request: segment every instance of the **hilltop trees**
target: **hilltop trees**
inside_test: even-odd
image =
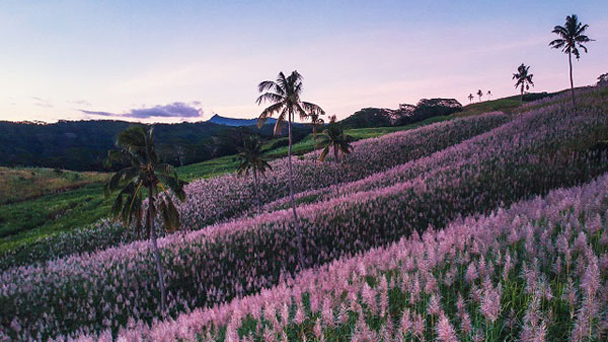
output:
[[[491,90],[488,90],[487,93],[489,99],[491,99],[492,95],[492,94]]]
[[[261,204],[260,195],[258,191],[258,174],[263,175],[267,169],[271,169],[271,167],[263,156],[262,147],[262,143],[258,137],[254,135],[247,137],[244,141],[243,147],[239,148],[240,152],[238,156],[239,164],[237,171],[239,175],[248,175],[249,171],[252,172],[254,183],[254,192],[256,195],[258,210],[261,213]]]
[[[479,98],[479,102],[481,102],[483,94],[484,94],[482,90],[480,88],[477,93],[477,95]]]
[[[558,35],[560,38],[556,39],[549,43],[550,48],[561,49],[564,53],[568,54],[569,68],[569,74],[571,90],[572,104],[575,105],[572,60],[572,55],[574,55],[578,61],[580,58],[580,54],[579,47],[586,53],[588,52],[587,47],[583,43],[594,41],[584,34],[588,26],[587,24],[583,25],[578,19],[577,15],[574,14],[566,17],[565,26],[555,26],[552,32]]]
[[[169,164],[160,163],[154,148],[153,133],[152,129],[146,130],[141,126],[132,126],[118,135],[116,145],[120,150],[109,151],[108,162],[118,161],[129,162],[130,166],[118,171],[104,187],[104,192],[107,198],[114,192],[120,190],[112,207],[112,213],[115,219],[122,221],[127,227],[133,225],[139,234],[144,216],[146,232],[150,238],[155,258],[161,296],[161,310],[164,315],[166,311],[166,296],[163,271],[156,239],[156,231],[154,225],[155,217],[160,216],[162,225],[170,232],[178,230],[180,226],[179,214],[173,202],[172,197],[166,190],[171,190],[172,195],[183,201],[186,197],[183,187],[186,183],[180,180],[174,168]],[[143,202],[147,195],[147,204]]]
[[[468,97],[468,98],[470,101],[471,104],[472,102],[472,101],[474,98],[473,94],[471,92]]]
[[[514,73],[512,79],[516,81],[515,88],[520,87],[521,98],[521,102],[523,105],[523,98],[524,90],[529,90],[530,86],[534,86],[532,79],[534,74],[530,74],[529,71],[530,66],[526,66],[523,62],[518,68],[516,73]]]
[[[267,119],[275,114],[279,114],[274,129],[276,135],[279,131],[280,126],[287,117],[288,127],[288,172],[291,204],[292,208],[295,228],[297,236],[300,269],[304,269],[304,257],[302,241],[302,235],[298,221],[294,197],[293,182],[292,151],[292,123],[297,113],[301,119],[307,118],[311,112],[318,113],[320,116],[324,114],[323,109],[317,105],[309,102],[302,101],[300,97],[302,92],[302,76],[297,71],[293,71],[288,77],[282,72],[279,73],[275,81],[268,80],[262,82],[258,85],[258,89],[261,94],[256,101],[258,105],[264,102],[271,102],[270,106],[263,110],[258,119],[258,127],[262,127]]]

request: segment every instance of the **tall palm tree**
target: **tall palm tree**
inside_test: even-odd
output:
[[[302,241],[302,233],[299,226],[295,203],[293,185],[292,148],[292,122],[297,114],[302,119],[308,118],[310,112],[317,112],[321,115],[325,113],[318,105],[308,102],[302,101],[300,97],[302,92],[302,76],[297,71],[293,71],[288,77],[282,72],[279,73],[275,81],[268,80],[262,82],[258,85],[258,89],[261,94],[256,101],[258,105],[264,102],[269,102],[273,104],[263,110],[258,119],[258,127],[262,127],[268,118],[275,114],[279,114],[274,129],[275,136],[279,131],[280,126],[287,118],[288,126],[288,150],[289,180],[290,196],[294,220],[294,225],[296,229],[300,268],[304,270],[305,264]]]
[[[349,136],[344,134],[343,130],[339,123],[336,122],[336,118],[337,117],[333,116],[330,118],[330,122],[325,131],[323,136],[323,140],[322,144],[325,145],[321,154],[319,158],[320,161],[324,161],[326,157],[329,153],[331,149],[333,149],[334,157],[336,162],[341,162],[341,156],[350,153],[352,148],[350,143],[354,140]]]
[[[478,98],[479,96],[479,101],[481,102],[483,94],[482,90],[480,88],[477,93]]]
[[[470,101],[471,104],[472,102],[472,101],[474,98],[473,94],[471,92],[468,97],[468,98]]]
[[[263,156],[262,147],[262,143],[258,137],[254,135],[252,135],[244,139],[243,147],[239,149],[239,156],[238,154],[239,165],[237,171],[239,176],[243,175],[247,176],[251,170],[254,182],[254,193],[255,191],[258,207],[258,211],[261,212],[261,204],[260,195],[258,191],[258,174],[263,175],[267,169],[271,169],[271,167]]]
[[[564,53],[568,54],[569,68],[569,74],[571,89],[571,94],[573,107],[575,104],[573,81],[572,54],[579,60],[580,58],[580,54],[579,47],[586,53],[588,52],[587,47],[583,43],[594,41],[584,34],[586,30],[589,26],[587,24],[583,25],[578,19],[577,15],[574,14],[566,17],[565,26],[555,26],[552,32],[558,35],[560,38],[556,39],[549,43],[549,46],[556,49],[561,49]]]
[[[492,96],[492,94],[491,90],[488,90],[487,93],[489,99],[491,100]]]
[[[180,226],[179,214],[167,189],[181,201],[185,200],[185,193],[182,187],[187,183],[180,180],[174,168],[168,164],[160,163],[154,148],[153,129],[146,130],[141,126],[132,126],[118,135],[116,145],[120,150],[109,151],[108,158],[109,163],[117,160],[128,161],[130,166],[116,172],[104,187],[106,197],[119,190],[118,194],[112,206],[112,213],[115,220],[120,220],[127,226],[133,226],[140,233],[142,226],[142,219],[145,213],[145,226],[146,232],[151,242],[155,258],[161,294],[161,313],[166,314],[166,295],[162,265],[157,243],[154,223],[155,217],[160,216],[161,222],[167,231],[172,232],[178,230]],[[147,196],[147,206],[143,202]]]
[[[521,98],[521,102],[523,105],[523,98],[524,90],[529,90],[530,86],[534,86],[532,79],[534,74],[530,74],[529,71],[530,66],[526,66],[523,62],[518,68],[516,73],[514,73],[512,79],[517,81],[515,85],[515,89],[516,88],[520,87]]]

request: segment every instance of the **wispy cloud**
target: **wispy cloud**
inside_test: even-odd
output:
[[[54,107],[50,100],[41,98],[39,97],[32,97],[34,105],[47,108],[52,108]]]
[[[77,105],[82,106],[90,107],[91,105],[91,103],[89,101],[82,99],[78,100],[69,100],[66,102]]]
[[[194,101],[190,103],[176,102],[165,105],[157,105],[153,107],[132,109],[124,113],[114,113],[103,111],[96,111],[81,109],[78,110],[84,114],[109,117],[119,117],[139,119],[160,118],[197,118],[203,116],[203,111],[200,107],[200,101]]]
[[[87,110],[79,109],[79,111],[85,114],[101,116],[121,116],[120,114],[116,114],[107,112],[99,111],[91,111]]]

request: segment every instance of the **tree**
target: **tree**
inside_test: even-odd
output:
[[[491,90],[488,90],[487,93],[489,99],[491,100],[492,94]]]
[[[607,85],[608,85],[608,73],[604,73],[598,77],[598,81],[597,84],[598,90],[599,90]]]
[[[267,169],[271,169],[271,167],[263,156],[262,147],[262,143],[258,137],[254,135],[251,135],[243,140],[243,147],[239,148],[239,156],[238,154],[239,165],[237,171],[239,176],[243,175],[247,176],[251,170],[254,182],[254,193],[255,191],[258,206],[258,210],[261,214],[262,209],[261,204],[260,195],[258,191],[258,179],[257,181],[258,174],[263,175]]]
[[[468,97],[468,98],[470,101],[471,104],[472,102],[472,101],[474,98],[473,94],[471,92]]]
[[[313,130],[313,153],[316,148],[317,144],[316,143],[317,134],[318,132],[317,127],[323,125],[324,121],[320,116],[324,114],[313,110],[308,113],[311,121],[311,123]]]
[[[514,73],[512,79],[517,81],[515,85],[515,89],[516,88],[520,87],[521,98],[521,102],[523,105],[523,98],[524,90],[529,90],[530,86],[534,86],[532,79],[534,74],[530,74],[529,71],[530,66],[526,66],[523,62],[518,68],[516,73]]]
[[[273,104],[263,110],[258,119],[258,127],[261,128],[269,117],[275,114],[279,114],[274,129],[275,136],[279,132],[280,126],[287,117],[288,127],[288,170],[290,197],[294,220],[294,224],[297,236],[300,269],[304,269],[305,263],[302,241],[302,233],[299,226],[294,196],[293,183],[292,150],[292,123],[297,113],[301,119],[307,118],[311,112],[316,112],[323,116],[324,112],[318,105],[308,102],[302,101],[300,97],[302,92],[302,76],[297,71],[293,71],[290,75],[286,77],[283,72],[279,73],[275,81],[268,80],[262,82],[258,85],[258,89],[261,94],[256,101],[258,105],[264,102],[269,102]]]
[[[482,90],[480,88],[477,93],[478,98],[479,96],[479,101],[481,102],[483,94]]]
[[[584,34],[589,25],[584,25],[578,21],[578,16],[574,14],[566,17],[565,26],[555,26],[552,32],[558,35],[560,38],[556,39],[549,43],[550,48],[561,49],[564,53],[568,54],[569,68],[569,74],[571,90],[571,94],[573,106],[575,105],[574,88],[573,78],[572,55],[576,56],[576,60],[580,60],[580,54],[579,47],[586,53],[588,52],[587,47],[583,43],[594,41]]]
[[[161,294],[161,311],[164,316],[166,312],[166,295],[162,265],[157,243],[154,223],[155,217],[160,216],[161,222],[167,231],[173,232],[179,229],[180,225],[179,214],[173,202],[171,194],[181,201],[185,200],[185,193],[182,187],[187,183],[180,180],[174,168],[170,164],[160,163],[154,148],[153,129],[145,130],[143,126],[132,126],[118,135],[116,145],[120,150],[113,150],[108,153],[108,163],[118,160],[127,161],[131,165],[115,173],[104,187],[105,196],[109,197],[114,191],[119,191],[112,207],[112,213],[115,220],[120,220],[127,226],[134,226],[139,236],[142,226],[142,220],[145,213],[145,226],[146,232],[151,242],[155,258]],[[147,208],[144,201],[147,195]]]
[[[320,161],[324,161],[331,149],[333,149],[334,157],[337,163],[341,161],[341,155],[349,154],[351,152],[352,148],[350,143],[353,141],[352,137],[345,135],[343,130],[339,123],[336,122],[336,116],[331,116],[329,124],[324,132],[322,144],[325,145],[321,154],[319,158]]]

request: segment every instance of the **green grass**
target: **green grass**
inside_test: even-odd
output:
[[[0,206],[0,254],[41,237],[55,234],[78,227],[82,227],[96,222],[102,218],[107,217],[111,207],[112,199],[105,199],[103,195],[103,184],[94,184],[82,187],[78,189],[44,196],[33,200]]]
[[[64,170],[44,168],[14,168],[0,167],[0,195],[0,205],[34,199],[45,195],[79,188],[91,184],[100,184],[104,182],[109,178],[109,174],[96,172],[79,172]]]
[[[514,97],[505,98],[477,103],[470,104],[463,107],[463,111],[456,114],[458,117],[462,117],[467,116],[476,115],[489,112],[500,111],[508,113],[517,108],[522,104],[518,96],[512,96]]]

